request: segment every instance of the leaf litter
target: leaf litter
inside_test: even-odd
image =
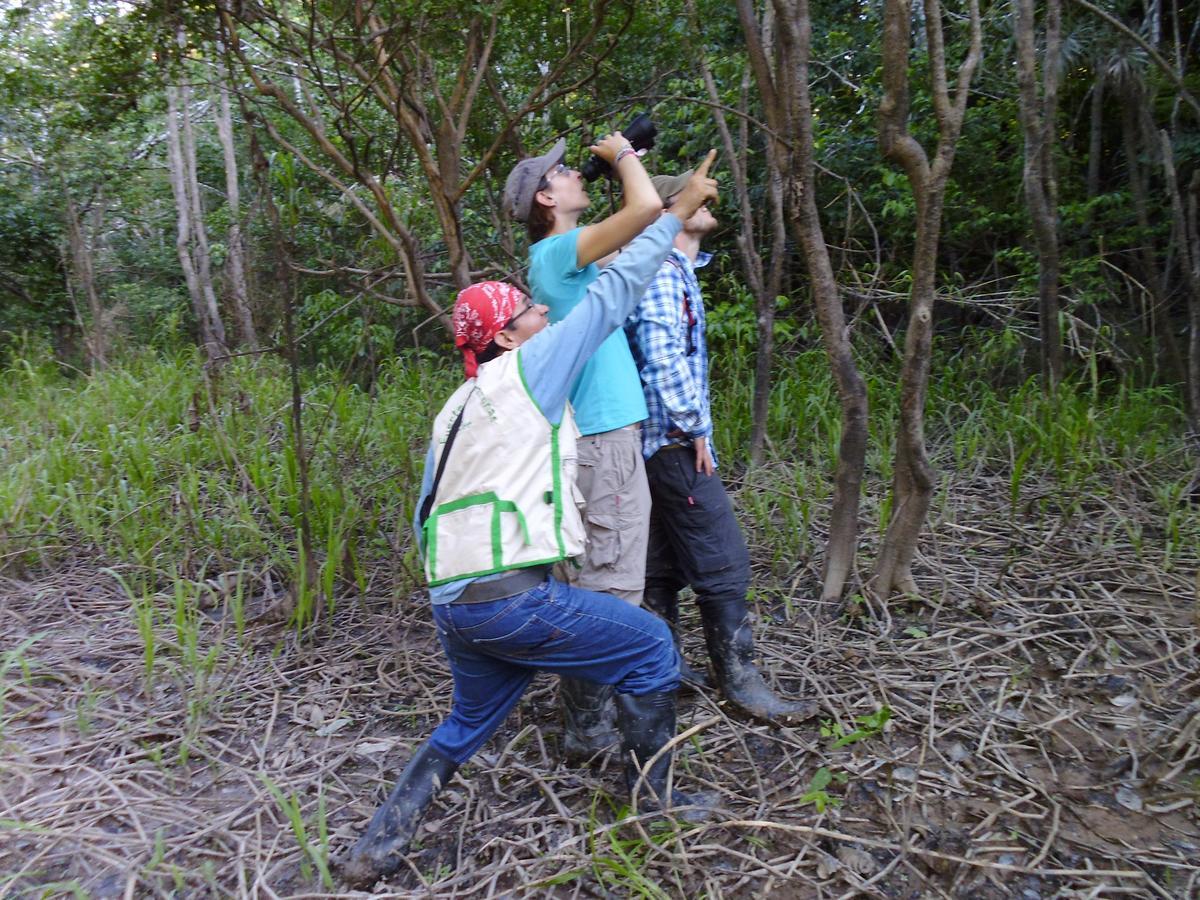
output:
[[[914,567],[925,602],[896,601],[870,618],[836,618],[808,597],[817,592],[819,560],[801,560],[787,578],[759,571],[760,602],[788,600],[791,618],[757,628],[760,656],[781,691],[818,698],[826,721],[848,735],[864,717],[889,709],[887,727],[835,750],[816,724],[776,729],[736,719],[712,695],[682,694],[679,730],[702,726],[679,747],[677,778],[720,797],[719,816],[699,827],[626,816],[617,760],[610,754],[581,769],[561,764],[553,679],[540,676],[505,725],[434,803],[406,865],[381,894],[429,897],[623,897],[645,878],[669,896],[1050,898],[1110,895],[1181,897],[1200,895],[1200,697],[1192,558],[1166,566],[1151,547],[1134,548],[1121,539],[1121,519],[1150,523],[1154,513],[1132,499],[1073,520],[1013,518],[1004,479],[958,475]],[[0,653],[7,653],[0,710],[0,893],[39,893],[38,885],[72,885],[91,896],[329,896],[307,859],[341,853],[360,833],[411,752],[446,711],[452,682],[422,601],[396,598],[399,573],[375,572],[365,593],[339,595],[336,610],[301,638],[277,623],[249,623],[240,643],[222,614],[203,618],[201,646],[221,648],[204,679],[188,666],[165,613],[154,625],[159,650],[152,683],[145,680],[144,648],[127,596],[97,561],[81,557],[50,572],[0,580]],[[833,799],[820,813],[802,797],[821,766],[840,776],[822,785]],[[702,663],[698,618],[685,602],[685,652]],[[266,784],[299,813],[299,831]]]

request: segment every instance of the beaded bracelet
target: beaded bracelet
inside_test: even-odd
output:
[[[630,144],[620,150],[614,159],[613,163],[614,167],[627,155],[637,155],[637,151]]]

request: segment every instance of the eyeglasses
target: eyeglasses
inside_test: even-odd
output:
[[[526,305],[526,308],[504,323],[504,330],[507,331],[511,330],[517,323],[517,319],[519,319],[533,308],[533,300],[529,300]]]
[[[564,163],[559,163],[545,174],[540,180],[538,186],[538,191],[547,190],[549,187],[549,180],[557,175],[567,174],[572,170]]]

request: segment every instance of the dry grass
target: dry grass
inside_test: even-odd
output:
[[[856,718],[886,704],[893,716],[883,734],[834,750],[816,726],[775,730],[731,719],[712,697],[683,696],[680,728],[706,723],[683,747],[676,769],[683,784],[719,792],[725,812],[698,828],[616,818],[617,768],[611,757],[584,771],[559,765],[553,684],[540,678],[498,735],[457,777],[429,814],[421,842],[387,892],[403,896],[1011,897],[1196,896],[1200,890],[1200,689],[1192,558],[1166,572],[1148,539],[1135,554],[1124,524],[1152,515],[1133,498],[1122,508],[1109,500],[1071,518],[1012,519],[1007,481],[980,475],[950,483],[918,567],[925,602],[902,602],[863,618],[829,622],[809,600],[816,573],[806,560],[785,578],[760,577],[761,653],[783,689],[819,697],[829,721],[852,729]],[[154,681],[145,678],[144,649],[126,593],[93,562],[82,558],[48,575],[0,584],[0,645],[6,655],[0,795],[0,890],[33,896],[77,892],[94,896],[328,896],[312,859],[323,860],[322,807],[332,854],[355,838],[413,748],[447,709],[451,681],[422,603],[392,604],[388,573],[377,573],[365,595],[350,594],[302,641],[278,625],[251,622],[239,641],[221,586],[213,586],[199,624],[200,649],[219,648],[206,667],[171,620],[171,597],[156,597]],[[839,803],[820,813],[804,797],[819,765],[847,778],[826,789]],[[297,808],[311,853],[305,852],[280,799]],[[686,648],[698,660],[698,628],[692,618]],[[263,604],[260,587],[247,599],[250,614]]]

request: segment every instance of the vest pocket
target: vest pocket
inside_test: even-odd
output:
[[[500,499],[493,491],[467,496],[438,505],[425,523],[425,531],[430,579],[435,583],[443,576],[439,570],[439,561],[449,561],[456,577],[471,577],[503,570],[506,566],[504,547],[504,515],[515,515],[522,547],[530,545],[530,535],[525,517],[514,502]]]

